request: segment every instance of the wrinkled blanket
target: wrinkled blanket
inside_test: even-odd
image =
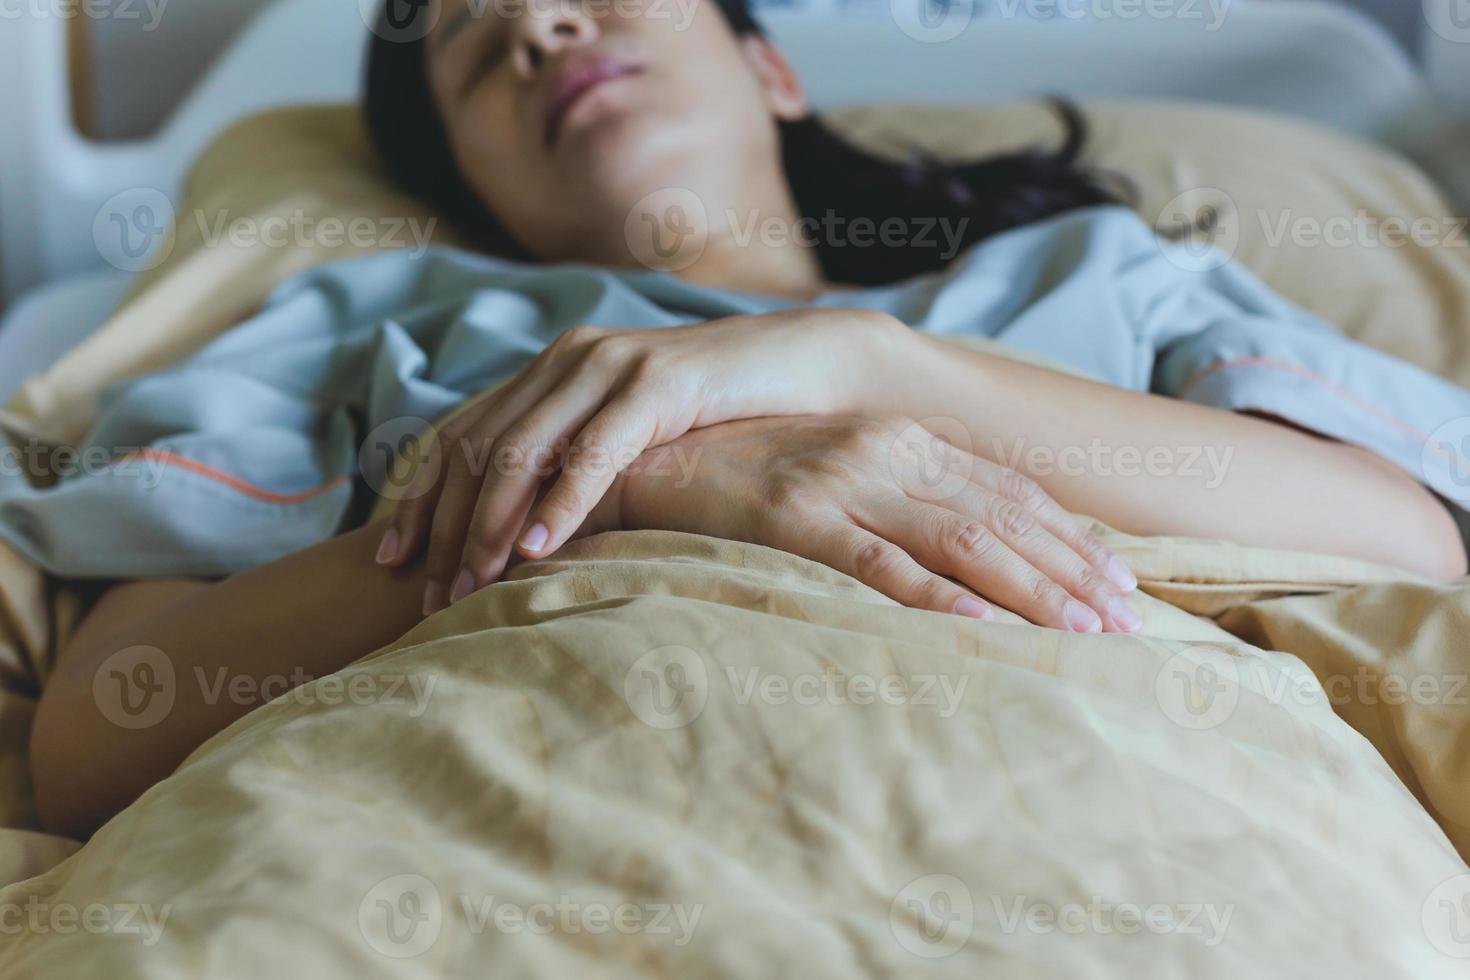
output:
[[[582,540],[438,616],[354,666],[285,695],[222,732],[83,847],[22,829],[0,830],[1,977],[885,976],[1452,977],[1470,951],[1470,770],[1462,750],[1470,711],[1470,586],[1437,586],[1358,561],[1172,538],[1132,539],[1099,529],[1141,577],[1144,636],[1079,636],[903,609],[844,575],[777,551],[698,537],[638,531]],[[114,446],[119,433],[154,451],[164,491],[150,498],[104,476],[7,498],[15,544],[69,560],[66,521],[36,510],[87,492],[158,540],[171,568],[199,523],[138,505],[151,498],[233,520],[263,542],[198,537],[213,570],[254,562],[341,523],[367,421],[433,415],[530,356],[535,336],[499,334],[477,346],[475,303],[486,275],[516,271],[447,252],[398,280],[370,260],[320,271],[279,291],[264,315],[179,368],[112,389],[93,438]],[[1289,338],[1348,357],[1311,367],[1343,391],[1382,380],[1375,370],[1332,372],[1377,362],[1284,304],[1250,315],[1251,281],[1215,270],[1181,276],[1167,303],[1137,307],[1134,324],[1193,323],[1157,362],[1137,347],[1101,370],[1077,348],[1002,334],[1020,347],[1139,388],[1168,387],[1167,357],[1199,338],[1234,338],[1180,376],[1219,366],[1184,393],[1227,390],[1206,382],[1274,370],[1260,350]],[[0,733],[18,745],[47,652],[78,598],[0,541]],[[1041,287],[1087,265],[1084,235],[1028,280],[1000,325],[1058,320]],[[931,330],[972,335],[934,280],[879,297]],[[365,316],[334,277],[343,269],[376,271],[374,303],[403,288],[426,301],[386,320]],[[206,399],[173,401],[183,386],[255,395],[237,421],[249,451],[232,452]],[[576,272],[590,292],[554,290],[537,302],[593,323],[608,282]],[[670,318],[740,311],[750,299],[721,293]],[[23,789],[3,797],[5,828],[34,826]],[[1070,311],[1104,336],[1119,312],[1095,301]],[[459,352],[494,349],[506,360],[458,375]],[[278,382],[306,363],[325,400]],[[305,309],[329,329],[299,337],[285,312]],[[24,755],[0,754],[6,787],[23,785]],[[1002,302],[1000,263],[973,274]],[[489,307],[513,325],[517,308],[492,289]],[[146,442],[129,424],[162,412]],[[366,389],[332,388],[365,368]],[[330,503],[309,520],[294,499]]]
[[[35,924],[0,944],[0,977],[775,977],[1415,977],[1463,976],[1462,910],[1470,874],[1435,822],[1368,742],[1335,715],[1329,691],[1297,657],[1260,650],[1158,599],[1143,599],[1150,636],[1075,635],[908,610],[826,568],[768,549],[685,535],[644,532],[590,538],[429,620],[383,651],[258,710],[216,737],[55,871],[0,892],[0,906]],[[1147,582],[1321,575],[1333,562],[1178,540],[1118,544]],[[1470,592],[1385,582],[1358,590],[1358,607],[1390,622],[1396,607],[1439,621],[1465,619]],[[1432,710],[1385,709],[1384,726],[1412,732],[1431,756],[1447,749]],[[1340,642],[1333,632],[1263,611],[1264,630],[1292,628],[1295,650],[1327,656]],[[1463,781],[1439,801],[1464,811]],[[1369,581],[1373,569],[1337,567]]]

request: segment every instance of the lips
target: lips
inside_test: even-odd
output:
[[[548,146],[554,143],[560,132],[564,119],[579,99],[604,83],[641,73],[641,67],[608,57],[601,56],[568,63],[551,79],[547,95],[545,113],[545,139]]]

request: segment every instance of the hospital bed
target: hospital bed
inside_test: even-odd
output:
[[[892,14],[899,6],[842,18],[771,12],[765,20],[799,67],[819,108],[878,102],[957,104],[1061,94],[1081,99],[1162,97],[1254,107],[1294,115],[1381,141],[1415,159],[1462,203],[1470,202],[1470,176],[1463,124],[1457,138],[1447,99],[1438,96],[1399,47],[1370,20],[1328,3],[1240,0],[1212,17],[1212,4],[1179,5],[1181,15],[1167,19],[1034,20],[992,16],[933,24]],[[224,126],[251,113],[286,104],[353,100],[358,90],[367,36],[359,4],[306,0],[280,0],[261,11],[154,136],[135,141],[94,142],[79,134],[73,122],[68,58],[72,21],[53,16],[10,20],[0,35],[0,91],[8,93],[0,124],[0,293],[13,303],[0,334],[0,396],[83,336],[114,307],[127,288],[129,273],[106,263],[95,237],[135,188],[154,189],[177,204],[183,179],[194,157]],[[1449,65],[1470,46],[1427,30],[1439,66]]]
[[[1326,704],[1313,674],[1342,676],[1380,651],[1398,651],[1419,677],[1463,676],[1463,595],[1345,560],[1165,537],[1124,541],[1149,601],[1149,636],[1069,639],[1009,624],[965,647],[948,618],[872,603],[842,581],[816,588],[798,558],[708,540],[701,553],[615,554],[617,570],[526,576],[490,594],[473,615],[493,624],[582,603],[560,619],[560,649],[586,659],[557,662],[552,681],[506,673],[500,701],[483,689],[413,723],[367,709],[309,718],[311,703],[268,705],[92,841],[65,870],[23,883],[76,848],[54,839],[17,868],[15,831],[0,823],[0,887],[15,879],[15,908],[33,888],[58,907],[78,896],[179,903],[171,941],[156,951],[113,942],[110,952],[149,972],[78,970],[81,957],[64,950],[49,975],[160,975],[153,954],[188,962],[188,975],[334,975],[308,957],[347,949],[382,954],[363,975],[444,976],[463,927],[418,956],[363,926],[381,907],[398,908],[407,871],[422,868],[446,889],[456,871],[423,863],[477,828],[449,824],[461,808],[496,819],[496,831],[455,852],[456,867],[508,854],[503,871],[538,901],[562,887],[553,871],[605,872],[628,894],[659,887],[654,870],[685,866],[712,906],[759,891],[732,934],[706,932],[697,967],[664,975],[724,975],[798,951],[834,976],[881,975],[884,961],[941,968],[952,961],[902,926],[906,911],[947,879],[905,860],[949,861],[966,812],[982,812],[985,840],[947,880],[998,881],[1074,897],[1120,874],[1150,897],[1190,903],[1215,897],[1235,923],[1231,944],[1141,946],[1125,937],[996,933],[982,945],[1017,968],[997,976],[1262,976],[1261,963],[1300,962],[1329,947],[1354,976],[1448,976],[1470,944],[1442,910],[1470,909],[1470,825],[1454,720],[1419,705]],[[824,109],[886,101],[957,105],[1060,93],[1082,100],[1170,97],[1278,112],[1384,144],[1414,159],[1463,204],[1446,101],[1372,23],[1324,3],[1238,3],[1216,32],[1197,20],[1040,23],[982,18],[940,44],[880,16],[815,20],[789,14],[766,18]],[[31,20],[0,36],[0,83],[16,94],[0,151],[0,219],[7,290],[20,298],[0,332],[0,395],[90,333],[132,286],[135,272],[108,264],[93,234],[116,196],[147,187],[177,205],[191,160],[230,122],[269,106],[354,99],[367,32],[354,3],[280,0],[252,22],[156,135],[133,143],[92,144],[70,125],[64,23]],[[536,722],[626,717],[614,665],[706,640],[771,672],[804,647],[875,677],[911,655],[975,681],[974,711],[932,726],[921,714],[710,709],[685,760],[660,728],[610,723],[594,737],[558,736],[554,723],[517,742],[493,727],[521,733],[521,689],[585,698]],[[478,638],[466,607],[415,632],[416,649],[352,666],[346,673],[371,679],[375,670],[445,671],[495,644],[485,669],[536,663],[539,622]],[[1183,675],[1229,681],[1230,699],[1171,699]],[[710,811],[729,811],[719,848],[681,835]],[[642,818],[668,805],[645,835],[690,861],[643,864]],[[303,952],[290,973],[252,968],[294,941]],[[1405,275],[1406,285],[1447,306],[1470,287],[1437,291]],[[481,785],[514,790],[515,806],[475,795]],[[1433,349],[1470,374],[1463,344]],[[846,818],[872,820],[871,832],[842,838]],[[415,780],[441,762],[463,778]],[[625,787],[642,808],[605,809]],[[555,594],[562,574],[577,578],[575,600]],[[755,585],[739,600],[727,564]],[[546,736],[564,750],[529,762]],[[542,777],[552,818],[537,823]],[[815,747],[841,745],[847,754],[810,758]],[[974,895],[980,914],[998,896]],[[733,921],[728,903],[710,920]],[[1425,967],[1393,975],[1383,965]]]

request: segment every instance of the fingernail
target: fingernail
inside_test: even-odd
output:
[[[382,566],[390,563],[397,557],[400,541],[399,531],[394,527],[390,527],[383,537],[376,555],[376,562]]]
[[[438,582],[430,581],[426,586],[423,605],[423,614],[427,616],[439,611],[443,606],[444,589]]]
[[[1075,600],[1069,600],[1064,607],[1064,620],[1071,631],[1081,633],[1093,633],[1100,632],[1102,628],[1101,618],[1089,607]]]
[[[466,569],[460,571],[453,584],[450,597],[450,605],[457,603],[476,591],[476,580],[470,570]]]
[[[549,537],[549,531],[543,523],[537,523],[528,529],[523,536],[520,543],[522,548],[528,551],[539,553],[546,544]]]
[[[1109,616],[1117,627],[1124,632],[1135,632],[1142,627],[1142,617],[1134,607],[1125,600],[1120,597],[1111,599],[1107,607]]]
[[[993,620],[995,614],[990,605],[977,598],[970,596],[962,596],[956,603],[954,607],[955,614],[981,620]]]
[[[1125,592],[1131,592],[1137,588],[1138,582],[1136,577],[1122,560],[1114,554],[1108,561],[1105,574],[1118,588]]]

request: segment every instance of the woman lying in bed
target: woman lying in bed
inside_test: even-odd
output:
[[[31,749],[38,805],[49,829],[87,835],[247,708],[184,683],[168,716],[154,727],[124,732],[102,717],[91,692],[99,664],[116,650],[144,645],[168,651],[180,673],[230,671],[260,678],[328,674],[396,639],[420,619],[495,583],[515,558],[540,559],[579,533],[658,527],[744,540],[792,552],[846,572],[903,605],[988,620],[999,605],[1042,627],[1080,632],[1140,630],[1131,571],[1068,513],[1085,513],[1130,534],[1195,536],[1359,557],[1445,580],[1465,573],[1465,557],[1451,513],[1407,472],[1372,453],[1269,419],[1118,388],[944,344],[905,325],[898,292],[832,292],[837,285],[873,287],[941,269],[959,247],[1111,199],[1076,166],[1079,122],[1058,155],[1031,153],[959,167],[881,162],[845,144],[811,116],[798,78],[736,0],[697,4],[686,24],[666,5],[632,17],[565,2],[529,15],[448,0],[419,11],[435,25],[420,41],[385,22],[370,71],[369,122],[393,174],[447,210],[494,253],[540,263],[661,264],[707,295],[759,294],[784,300],[776,311],[652,329],[575,329],[561,335],[510,382],[454,419],[434,446],[439,458],[387,523],[364,527],[221,581],[157,580],[116,586],[104,595],[61,653],[38,714]],[[1063,468],[1018,473],[1003,446],[1072,447],[1216,447],[1230,453],[1217,481]],[[867,245],[855,241],[857,217],[889,230]],[[555,465],[475,466],[475,460],[534,460],[544,449]],[[918,419],[958,426],[961,438],[938,441]],[[945,288],[963,288],[988,266],[977,260]],[[691,472],[662,464],[676,456],[697,461]],[[697,226],[690,200],[715,219]]]

